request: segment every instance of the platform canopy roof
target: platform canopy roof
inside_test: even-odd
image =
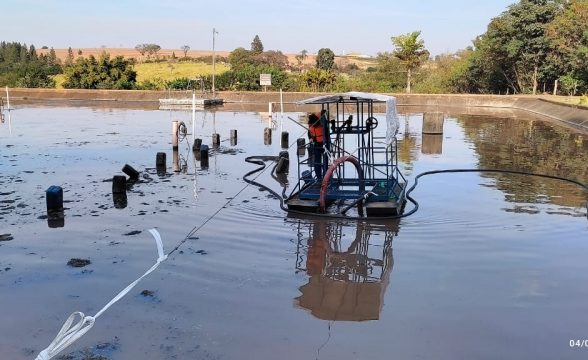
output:
[[[378,102],[386,102],[390,100],[395,100],[395,97],[381,94],[360,92],[348,92],[344,93],[341,93],[325,95],[311,98],[297,102],[298,105],[317,104],[322,104],[342,102],[354,102],[358,101],[363,102],[371,101]]]
[[[308,105],[342,103],[370,102],[369,101],[384,103],[386,104],[386,122],[387,126],[386,137],[387,143],[391,144],[397,133],[399,128],[399,122],[396,107],[396,97],[381,94],[360,92],[347,92],[343,93],[325,95],[311,98],[297,102],[298,105]]]

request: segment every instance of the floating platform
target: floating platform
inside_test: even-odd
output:
[[[287,206],[289,210],[299,211],[303,212],[312,213],[319,213],[319,204],[318,200],[300,199],[299,194],[296,194],[291,198],[287,200]]]
[[[381,217],[396,216],[401,215],[404,209],[406,203],[406,199],[396,200],[390,199],[389,201],[367,202],[364,206],[365,210],[368,217]]]
[[[370,192],[372,194],[363,205],[368,217],[382,217],[397,216],[402,214],[406,203],[405,190],[405,184],[396,182],[390,185],[382,181],[373,183]],[[285,202],[289,210],[313,213],[320,213],[320,204],[319,202],[321,183],[314,183],[303,190],[295,194]],[[328,207],[336,200],[350,199],[351,192],[347,190],[342,190],[337,184],[329,183],[326,199],[326,206]],[[344,185],[350,185],[346,181]]]
[[[323,150],[314,154],[315,150],[308,144],[308,157],[298,152],[298,183],[286,203],[289,210],[313,213],[336,214],[344,216],[350,208],[357,207],[358,217],[393,217],[401,215],[406,203],[406,179],[402,174],[397,164],[398,159],[396,134],[399,126],[395,98],[386,95],[353,92],[315,97],[298,103],[307,106],[321,105],[321,111],[307,114],[308,122],[320,136]],[[374,115],[374,106],[376,102],[386,103],[385,126],[376,132],[379,122]]]
[[[194,100],[191,98],[182,98],[178,99],[170,98],[164,99],[159,99],[160,109],[177,108],[191,108],[193,104],[197,107],[204,107],[222,105],[224,102],[224,100],[220,98],[198,98]]]

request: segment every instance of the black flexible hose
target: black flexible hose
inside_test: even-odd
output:
[[[187,128],[184,122],[182,120],[178,125],[178,141],[181,142],[186,138],[187,134]]]
[[[374,217],[373,220],[386,220],[397,219],[407,217],[417,212],[419,208],[419,203],[410,195],[417,185],[419,178],[429,175],[447,173],[455,173],[482,172],[512,174],[519,175],[540,177],[564,181],[574,184],[582,188],[588,193],[588,186],[578,181],[562,177],[550,175],[532,173],[528,172],[512,170],[490,169],[445,169],[428,171],[420,173],[415,177],[413,185],[408,189],[405,195],[407,200],[415,206],[409,211],[398,215],[382,217]],[[254,164],[260,165],[260,167],[249,172],[243,176],[243,180],[250,184],[254,185],[266,190],[274,195],[280,202],[280,208],[285,211],[290,213],[330,218],[334,218],[354,220],[364,220],[368,219],[367,217],[353,216],[346,216],[338,214],[318,213],[311,213],[289,209],[284,204],[285,198],[280,196],[277,192],[268,187],[253,180],[248,179],[249,176],[263,170],[266,166],[265,161],[277,161],[280,157],[272,156],[253,156],[245,158],[245,161]]]

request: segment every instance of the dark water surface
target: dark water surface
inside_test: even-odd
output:
[[[201,169],[186,140],[180,144],[176,174],[171,147],[171,120],[184,121],[192,129],[190,113],[149,110],[32,107],[13,111],[12,135],[6,124],[0,125],[0,257],[0,359],[33,359],[55,336],[70,313],[79,310],[91,316],[154,263],[158,253],[147,229],[157,227],[168,253],[194,229],[206,224],[184,242],[157,270],[99,318],[91,331],[62,354],[66,360],[92,355],[119,360],[156,359],[586,359],[588,348],[570,348],[570,339],[588,339],[588,227],[585,191],[571,184],[555,180],[494,173],[460,173],[423,177],[413,195],[421,205],[416,215],[394,222],[363,223],[286,216],[270,193],[245,184],[241,176],[255,167],[243,161],[249,155],[277,155],[280,150],[279,126],[274,132],[273,145],[263,145],[263,130],[268,121],[254,112],[197,112],[195,135],[210,145],[213,128],[221,135],[221,148],[212,151],[209,170]],[[543,122],[475,116],[447,115],[442,136],[421,134],[422,113],[402,115],[398,140],[401,165],[410,182],[421,171],[450,168],[497,168],[556,175],[588,183],[588,138],[581,134]],[[125,163],[142,172],[141,180],[128,191],[126,208],[114,207],[111,177],[120,174]],[[65,210],[64,227],[50,227],[45,210],[45,190],[52,184],[64,187]],[[154,169],[156,152],[167,152],[167,174],[160,177]],[[292,143],[305,130],[284,119]],[[89,259],[92,263],[79,269],[66,265],[71,258]],[[267,170],[257,180],[280,191]],[[229,145],[229,129],[238,129],[238,145]],[[296,174],[291,164],[291,181]]]

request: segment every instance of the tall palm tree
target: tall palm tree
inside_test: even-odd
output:
[[[412,70],[419,68],[424,61],[429,57],[429,52],[425,47],[423,39],[418,39],[422,31],[414,31],[414,32],[394,37],[390,37],[395,47],[393,54],[406,65],[407,73],[407,81],[406,92],[411,93],[411,82]]]

